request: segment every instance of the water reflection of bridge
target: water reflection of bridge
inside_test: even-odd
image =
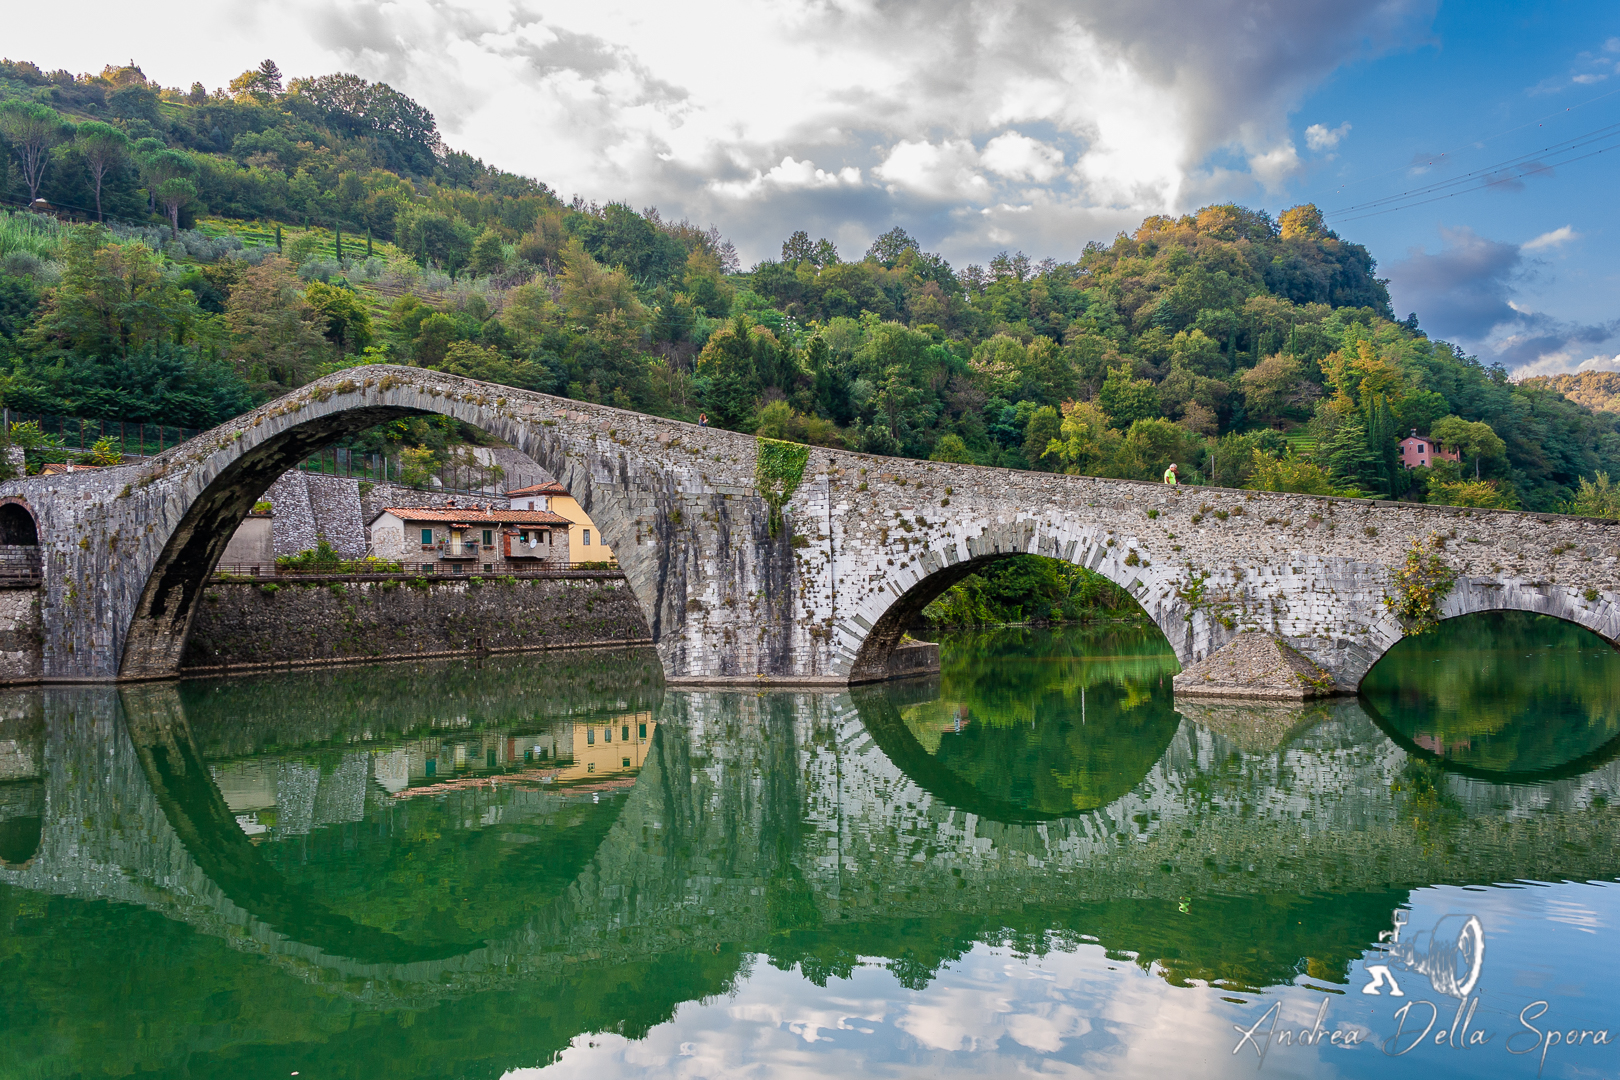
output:
[[[1107,802],[1063,816],[1021,814],[990,801],[979,807],[920,770],[903,711],[933,693],[815,694],[661,693],[655,670],[638,692],[609,689],[548,713],[544,688],[503,689],[501,673],[457,681],[431,671],[437,702],[406,681],[395,694],[343,699],[332,691],[340,672],[287,681],[255,721],[242,720],[234,684],[45,690],[7,697],[0,741],[0,813],[6,820],[5,884],[37,893],[138,905],[275,964],[328,993],[373,1005],[425,1006],[485,989],[558,982],[653,960],[760,951],[811,964],[832,953],[883,953],[877,928],[904,917],[940,940],[904,946],[941,959],[970,935],[1026,922],[1037,931],[1060,924],[1173,967],[1242,983],[1287,976],[1287,970],[1222,969],[1221,944],[1192,936],[1165,944],[1159,902],[1189,897],[1343,897],[1354,912],[1293,933],[1332,939],[1278,942],[1278,956],[1354,957],[1388,913],[1388,896],[1430,883],[1607,878],[1620,874],[1620,817],[1607,807],[1620,795],[1620,764],[1533,788],[1490,784],[1416,764],[1350,702],[1293,712],[1204,707],[1169,725],[1161,753]],[[313,892],[250,839],[209,777],[245,758],[307,764],[306,827],[372,819],[389,796],[383,762],[435,722],[488,737],[536,723],[613,717],[616,739],[638,711],[656,716],[634,785],[617,792],[569,795],[537,784],[472,784],[440,792],[465,828],[501,838],[568,812],[593,845],[552,889],[499,880],[480,883],[458,931],[420,938]],[[32,818],[38,847],[20,851]],[[607,1013],[575,1031],[617,1023]]]

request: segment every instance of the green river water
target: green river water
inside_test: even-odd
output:
[[[151,685],[0,692],[0,1077],[411,1077],[1144,1076],[1613,1076],[1620,1072],[1620,999],[1609,980],[1620,959],[1620,654],[1587,631],[1548,619],[1508,614],[1471,616],[1401,643],[1368,676],[1361,696],[1300,705],[1176,701],[1173,657],[1158,633],[1009,629],[947,639],[940,677],[833,694],[666,691],[650,651],[615,651],[355,668]]]

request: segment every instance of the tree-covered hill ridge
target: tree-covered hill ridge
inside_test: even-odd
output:
[[[1065,260],[1010,254],[958,269],[896,227],[858,256],[791,229],[779,255],[742,272],[721,232],[618,204],[563,203],[547,186],[446,149],[429,111],[389,88],[344,74],[286,81],[269,61],[215,92],[157,87],[133,66],[79,77],[9,60],[0,65],[0,137],[5,140],[4,196],[16,206],[41,197],[58,216],[108,219],[103,227],[19,214],[0,221],[0,389],[14,409],[205,426],[326,371],[376,358],[435,367],[507,384],[793,439],[892,454],[1157,480],[1173,461],[1183,481],[1556,509],[1620,465],[1620,417],[1595,413],[1541,384],[1522,384],[1422,332],[1417,315],[1397,321],[1370,252],[1327,228],[1313,205],[1271,214],[1228,204],[1160,217]],[[365,435],[359,449],[442,458],[478,434],[420,420]],[[1394,444],[1413,428],[1464,450],[1460,466],[1401,469]]]

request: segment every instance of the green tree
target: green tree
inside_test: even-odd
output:
[[[232,337],[229,355],[245,379],[277,393],[303,384],[317,365],[331,353],[325,338],[325,318],[306,300],[299,288],[300,282],[288,261],[271,257],[243,272],[227,303],[225,320]]]
[[[929,460],[952,463],[974,464],[974,458],[961,437],[954,434],[943,435],[936,443],[934,449]]]
[[[155,200],[163,206],[170,220],[173,233],[177,236],[179,231],[179,211],[197,199],[198,190],[194,182],[185,177],[175,176],[161,182],[154,191]]]
[[[697,373],[708,381],[708,390],[703,398],[711,423],[734,430],[743,430],[754,414],[759,381],[754,358],[753,323],[746,315],[738,315],[709,338],[697,361]]]
[[[1051,406],[1042,406],[1034,411],[1026,425],[1023,447],[1024,456],[1032,468],[1043,471],[1056,471],[1059,462],[1047,454],[1050,444],[1061,435],[1062,419],[1057,409]]]
[[[1066,473],[1088,475],[1106,475],[1115,458],[1122,438],[1121,433],[1110,424],[1108,418],[1094,402],[1069,402],[1064,405],[1059,437],[1048,444],[1043,456],[1056,457]]]
[[[1480,466],[1482,459],[1495,459],[1505,455],[1506,447],[1504,442],[1489,425],[1483,422],[1470,422],[1455,416],[1446,416],[1435,422],[1430,429],[1430,436],[1447,448],[1462,453],[1465,459],[1469,457],[1473,458],[1476,480],[1480,479]]]
[[[0,102],[0,134],[4,135],[20,162],[30,204],[37,200],[38,192],[51,149],[71,136],[74,128],[53,109],[38,103],[15,99]]]
[[[1150,380],[1133,378],[1128,366],[1122,365],[1111,369],[1098,395],[1098,402],[1114,427],[1125,429],[1136,421],[1157,417],[1160,411],[1159,390]]]
[[[1450,481],[1435,479],[1430,482],[1425,502],[1432,504],[1510,510],[1519,508],[1519,502],[1512,491],[1499,487],[1496,481],[1470,480]]]
[[[421,321],[419,330],[413,343],[414,358],[421,367],[436,367],[445,359],[452,344],[458,337],[456,323],[444,313],[434,312]]]
[[[505,268],[504,243],[500,235],[491,229],[486,228],[471,245],[469,266],[475,274],[487,276],[502,272]]]
[[[335,345],[340,355],[361,353],[373,340],[373,328],[369,309],[364,299],[351,288],[317,281],[310,283],[305,290],[305,298],[312,308],[326,321],[325,337]]]
[[[1575,497],[1560,508],[1565,513],[1605,519],[1620,519],[1620,486],[1611,482],[1610,474],[1599,470],[1591,480],[1581,476]]]
[[[1256,419],[1270,421],[1281,419],[1288,408],[1300,403],[1301,366],[1294,357],[1279,353],[1268,357],[1259,364],[1243,373],[1240,380],[1246,408],[1250,416]]]
[[[1289,453],[1282,455],[1269,454],[1258,448],[1251,450],[1251,462],[1248,481],[1243,485],[1246,489],[1319,495],[1345,494],[1335,487],[1332,476],[1324,469],[1312,462]]]
[[[142,244],[111,244],[101,226],[87,226],[70,231],[62,248],[63,275],[59,285],[49,293],[29,336],[48,354],[128,358],[148,346],[185,343],[207,336],[211,322],[192,297],[165,274],[161,258]]]
[[[100,121],[90,121],[78,126],[75,133],[75,143],[84,161],[92,179],[98,221],[103,219],[102,202],[103,184],[107,173],[128,160],[130,149],[129,139],[121,129]]]

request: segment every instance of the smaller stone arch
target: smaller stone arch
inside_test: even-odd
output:
[[[1594,589],[1586,590],[1544,581],[1504,581],[1475,577],[1461,577],[1440,605],[1440,616],[1444,621],[1480,613],[1500,611],[1517,611],[1550,616],[1588,629],[1613,646],[1620,649],[1620,610],[1614,593]],[[1358,688],[1369,672],[1404,636],[1400,624],[1387,613],[1365,638],[1369,646],[1350,651],[1339,683]]]
[[[1032,519],[993,527],[972,538],[946,537],[907,560],[906,576],[896,575],[897,580],[913,579],[908,586],[891,588],[888,601],[879,612],[857,614],[843,621],[842,633],[849,665],[848,676],[850,683],[874,682],[890,678],[889,659],[902,637],[927,605],[959,581],[993,563],[1017,555],[1030,554],[1057,559],[1101,574],[1132,596],[1166,637],[1183,666],[1195,659],[1195,620],[1174,587],[1177,577],[1174,570],[1131,562],[1131,545],[1114,543],[1101,536],[1059,536]]]
[[[11,547],[38,547],[39,541],[38,523],[26,501],[16,497],[0,498],[0,546]]]

